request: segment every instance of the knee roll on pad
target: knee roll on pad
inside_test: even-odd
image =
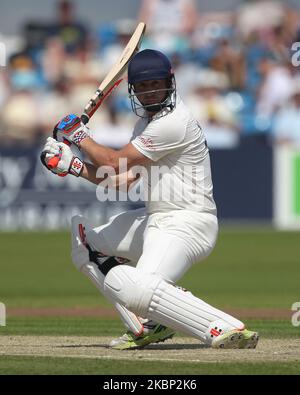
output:
[[[125,265],[121,266],[116,266],[110,270],[105,278],[104,285],[105,292],[124,306],[138,315],[146,318],[153,295],[160,282],[164,280],[157,275],[142,272],[135,268]]]

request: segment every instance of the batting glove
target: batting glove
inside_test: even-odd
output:
[[[83,169],[84,164],[81,159],[75,156],[72,151],[70,147],[64,143],[58,142],[54,138],[49,137],[46,142],[41,154],[41,160],[44,166],[53,173],[63,177],[69,174],[79,177]],[[59,162],[55,168],[48,167],[48,161],[54,157],[59,157]]]
[[[80,148],[80,143],[86,138],[90,136],[89,128],[83,124],[78,116],[74,114],[70,114],[63,118],[55,127],[53,131],[53,135],[54,139],[60,142],[68,143],[72,143],[76,145]]]

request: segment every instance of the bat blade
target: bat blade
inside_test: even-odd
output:
[[[131,38],[125,48],[120,57],[111,70],[102,82],[97,90],[85,108],[81,118],[82,122],[86,124],[105,99],[112,91],[116,87],[121,83],[123,75],[127,69],[128,64],[134,55],[138,52],[146,27],[145,23],[140,22],[134,32]]]
[[[93,115],[101,105],[106,98],[110,95],[113,90],[119,86],[123,79],[123,74],[126,72],[128,64],[133,57],[139,50],[141,42],[145,33],[146,27],[146,23],[140,22],[136,28],[129,41],[118,60],[114,65],[103,81],[101,83],[94,95],[89,101],[85,108],[83,113],[81,116],[81,120],[83,124],[87,124]],[[52,169],[57,167],[57,165],[60,159],[57,157],[52,157],[48,163],[48,167]]]

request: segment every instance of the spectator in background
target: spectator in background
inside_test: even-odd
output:
[[[238,30],[241,35],[243,39],[247,38],[250,34],[258,32],[261,33],[261,39],[263,35],[270,31],[275,27],[281,25],[285,19],[286,13],[285,5],[281,1],[273,0],[245,0],[243,4],[238,7],[236,15],[236,22]]]
[[[222,91],[226,90],[229,86],[229,82],[225,74],[209,70],[203,70],[198,73],[195,82],[195,87],[193,91],[185,100],[202,127],[210,148],[232,148],[237,146],[239,142],[239,129],[237,117],[235,113],[231,109],[222,95]]]
[[[2,143],[6,144],[18,142],[24,144],[33,144],[40,132],[38,120],[39,116],[40,88],[44,86],[36,66],[29,55],[25,53],[21,53],[13,56],[10,60],[9,67],[10,69],[8,77],[11,89],[6,101],[1,109],[0,115],[1,131],[0,131]]]
[[[6,78],[6,74],[3,72],[1,72],[1,65],[0,67],[0,110],[5,103],[7,99],[9,93],[9,89],[8,82]]]
[[[147,25],[148,33],[150,41],[150,45],[167,52],[171,54],[175,52],[182,52],[186,50],[189,45],[189,39],[192,34],[193,33],[198,21],[198,13],[195,0],[143,0],[139,13],[138,19],[144,21]]]
[[[85,44],[88,39],[88,32],[84,25],[75,19],[75,8],[74,3],[70,0],[57,0],[57,21],[51,26],[50,33],[52,35],[60,38],[64,46],[67,53],[73,53],[79,48]]]
[[[284,64],[277,61],[270,56],[266,56],[260,61],[259,68],[262,78],[262,82],[258,92],[256,112],[259,117],[271,118],[279,108],[281,106],[291,97],[294,82],[293,79],[289,64]]]
[[[288,27],[284,25],[277,26],[273,28],[270,37],[268,45],[268,49],[275,59],[279,61],[284,63],[289,62],[290,58],[290,49],[292,42],[293,38],[289,31]]]
[[[44,135],[49,135],[49,131],[53,130],[53,123],[61,119],[66,112],[76,112],[76,107],[74,104],[74,95],[72,95],[72,86],[69,80],[64,76],[52,85],[50,90],[47,91],[42,97],[40,101],[40,109],[39,113],[40,127]]]
[[[46,41],[44,50],[41,56],[41,67],[42,67],[45,79],[50,86],[53,86],[60,81],[62,76],[64,72],[64,67],[67,57],[64,47],[63,43],[59,37],[52,37]]]
[[[230,11],[224,11],[220,12],[214,12],[200,13],[197,19],[198,19],[196,27],[191,37],[192,45],[193,50],[195,51],[204,49],[204,56],[203,60],[205,60],[205,49],[208,49],[208,53],[210,48],[210,47],[214,47],[215,43],[219,40],[224,39],[232,40],[234,31],[234,13]]]
[[[242,51],[235,49],[228,39],[221,39],[218,43],[215,53],[211,60],[210,59],[209,65],[216,71],[221,72],[227,75],[231,88],[234,89],[239,90],[243,88],[245,84],[245,77],[246,71],[245,66],[245,62],[241,52]]]
[[[185,101],[185,96],[187,96],[194,90],[195,86],[195,77],[199,72],[200,69],[198,64],[193,61],[188,61],[190,62],[185,61],[183,57],[179,56],[179,54],[174,54],[171,58],[173,68],[176,74],[176,85],[180,94]]]
[[[279,111],[274,120],[274,124],[272,136],[275,143],[280,144],[292,144],[300,146],[300,78],[294,80],[292,97],[290,101]]]
[[[87,41],[85,44],[77,48],[73,53],[74,54],[68,56],[64,64],[63,71],[63,76],[69,80],[72,87],[72,94],[77,102],[78,108],[82,108],[82,106],[86,104],[86,101],[96,89],[103,77],[103,73],[101,63],[93,50],[93,48]]]
[[[44,86],[44,82],[43,75],[41,74],[39,69],[29,54],[25,52],[15,54],[11,58],[9,64],[10,71],[9,76],[10,83],[13,89],[18,90],[26,89],[33,90],[42,88]]]
[[[150,34],[155,34],[167,31],[168,33],[189,35],[193,32],[197,22],[197,8],[194,0],[143,0],[138,19],[143,21],[147,24]]]
[[[1,130],[0,128],[1,144],[4,145],[16,145],[14,144],[30,145],[34,144],[37,139],[39,132],[37,117],[38,101],[31,91],[25,89],[11,95],[1,110],[0,118]]]

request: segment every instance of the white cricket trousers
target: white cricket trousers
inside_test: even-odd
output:
[[[108,223],[95,228],[87,234],[87,240],[92,248],[109,256],[116,256],[130,259],[130,264],[145,273],[157,274],[169,282],[176,283],[194,263],[202,260],[208,256],[214,248],[218,232],[218,221],[215,215],[208,213],[197,213],[187,210],[176,210],[166,213],[157,213],[148,215],[145,208],[128,211],[112,217]]]

